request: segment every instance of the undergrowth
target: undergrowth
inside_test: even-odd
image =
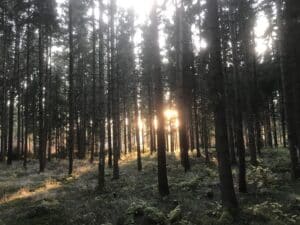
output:
[[[28,164],[28,168],[24,170],[21,162],[15,162],[13,166],[0,165],[0,225],[43,225],[52,224],[71,225],[116,224],[120,225],[139,224],[143,225],[168,224],[224,225],[228,224],[251,225],[295,225],[300,224],[300,181],[292,183],[289,178],[289,161],[287,149],[265,149],[257,167],[247,165],[248,194],[238,194],[241,209],[234,218],[229,212],[223,211],[221,206],[217,166],[213,163],[206,165],[204,159],[191,156],[192,171],[184,173],[177,154],[168,154],[167,159],[168,175],[171,195],[164,198],[159,197],[157,189],[157,174],[156,157],[147,154],[143,155],[143,171],[137,172],[135,155],[124,156],[120,164],[120,180],[111,180],[112,170],[106,168],[106,186],[103,192],[97,192],[97,162],[91,164],[87,161],[76,160],[74,165],[75,169],[72,177],[67,175],[67,161],[61,160],[54,160],[47,165],[46,173],[38,174],[38,162],[33,160]],[[235,187],[238,173],[237,169],[233,168],[234,173]]]

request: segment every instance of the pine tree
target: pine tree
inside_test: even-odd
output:
[[[68,13],[69,19],[69,24],[68,28],[69,32],[69,75],[68,79],[69,83],[69,94],[68,92],[69,100],[68,98],[69,104],[69,125],[68,140],[68,144],[69,164],[69,168],[68,173],[72,175],[73,169],[73,164],[74,144],[74,76],[74,70],[73,72],[74,67],[73,60],[74,60],[73,45],[73,0],[69,0],[69,4],[68,9],[69,9]]]
[[[164,132],[165,122],[163,108],[163,88],[161,67],[160,56],[158,42],[158,26],[157,5],[155,1],[152,9],[150,17],[151,23],[150,31],[153,36],[151,45],[153,53],[154,61],[152,67],[152,71],[154,78],[154,90],[155,95],[154,99],[156,106],[155,106],[158,124],[157,133],[157,149],[158,171],[158,186],[159,192],[161,196],[165,196],[169,194],[169,190],[167,174],[166,161],[166,151],[165,130]]]
[[[99,90],[99,115],[100,119],[99,119],[100,141],[99,162],[99,168],[98,166],[99,174],[98,183],[100,191],[102,188],[103,190],[105,179],[105,104],[104,75],[104,35],[103,12],[104,8],[103,1],[99,0]]]
[[[238,205],[233,185],[233,181],[230,163],[226,125],[225,110],[224,80],[222,72],[220,34],[219,35],[218,10],[218,5],[217,0],[210,0],[207,4],[207,20],[209,28],[210,36],[209,48],[210,56],[210,81],[211,93],[213,97],[214,107],[215,130],[216,134],[216,147],[218,160],[221,194],[223,206],[231,210],[235,210]]]

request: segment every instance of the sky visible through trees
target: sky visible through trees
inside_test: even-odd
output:
[[[298,224],[300,220],[300,104],[300,2],[296,0],[0,0],[0,224],[175,224],[273,224]],[[16,218],[10,213],[14,210],[18,211]]]

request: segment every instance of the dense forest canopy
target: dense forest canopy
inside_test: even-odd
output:
[[[183,173],[190,174],[200,164],[209,169],[213,164],[218,171],[218,181],[219,199],[225,212],[237,217],[242,199],[241,194],[254,192],[248,180],[253,178],[249,174],[252,170],[257,169],[277,151],[289,156],[287,164],[290,181],[295,183],[300,177],[300,67],[300,0],[46,0],[0,0],[0,159],[3,170],[12,171],[12,164],[22,165],[26,172],[32,167],[31,162],[39,166],[38,171],[43,174],[57,161],[68,162],[64,173],[75,176],[78,163],[88,160],[86,168],[92,165],[97,169],[97,192],[107,193],[107,182],[116,182],[123,177],[124,162],[134,160],[137,172],[147,171],[147,157],[154,157],[156,164],[154,168],[158,189],[157,196],[164,198],[172,194],[173,182],[168,174],[174,162],[179,161]]]

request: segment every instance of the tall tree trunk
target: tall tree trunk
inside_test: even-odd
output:
[[[289,0],[291,1],[286,1],[284,17],[284,24],[282,19],[281,10],[278,10],[279,34],[279,41],[280,56],[281,77],[282,81],[286,120],[287,121],[289,149],[291,161],[291,175],[292,179],[296,179],[300,177],[299,162],[297,151],[297,138],[296,125],[294,119],[295,102],[294,93],[294,79],[297,75],[297,57],[296,53],[295,48],[299,39],[295,34],[299,27],[299,24],[296,19],[296,15],[299,15],[300,6],[300,2],[296,0]],[[278,0],[278,9],[282,9],[282,2]],[[285,24],[285,27],[282,25]]]
[[[91,154],[90,161],[92,164],[94,160],[94,156],[96,141],[96,136],[97,126],[98,122],[96,118],[96,105],[97,107],[96,100],[96,36],[95,17],[95,4],[94,0],[92,0],[92,30],[93,28],[92,35],[92,133]]]
[[[111,41],[110,43],[111,35],[111,28],[109,27],[108,41],[107,46],[108,44],[108,52],[107,56],[108,66],[107,64],[108,70],[108,88],[107,107],[107,121],[108,119],[107,128],[107,132],[108,138],[107,136],[108,142],[108,167],[111,168],[112,168],[113,162],[112,163],[113,157],[112,159],[113,154],[112,145],[112,87],[112,76],[111,49]]]
[[[281,87],[280,100],[280,111],[281,121],[282,137],[282,143],[284,148],[288,147],[287,146],[286,133],[286,118],[284,106],[284,101],[283,97],[284,98],[282,89]],[[281,84],[282,86],[282,81]]]
[[[135,83],[134,92],[134,99],[135,117],[135,134],[136,138],[137,156],[137,165],[138,171],[140,171],[142,170],[141,153],[141,145],[140,134],[139,119],[138,97],[137,99],[138,94],[137,92],[138,86],[138,75],[136,74],[135,80],[136,79]]]
[[[126,101],[128,100],[124,99],[123,106],[123,134],[124,140],[123,138],[124,144],[124,154],[126,155],[128,151],[127,140],[127,119],[128,121],[127,117],[126,108],[127,106]],[[125,95],[125,93],[122,94]]]
[[[3,45],[1,46],[2,50],[2,66],[1,64],[2,72],[2,90],[1,95],[2,93],[1,106],[1,149],[0,160],[1,162],[5,160],[5,158],[7,150],[7,74],[6,70],[7,58],[7,43],[8,37],[6,25],[6,11],[4,6],[3,14],[2,14],[3,40]]]
[[[237,209],[238,205],[233,185],[233,181],[230,161],[229,156],[226,119],[225,116],[226,112],[225,107],[224,79],[222,72],[221,52],[220,35],[218,17],[218,5],[217,0],[211,0],[207,2],[207,20],[209,29],[210,37],[209,47],[210,53],[210,72],[211,76],[210,81],[211,92],[212,96],[214,96],[213,100],[214,104],[214,114],[216,133],[216,146],[218,161],[219,175],[220,179],[221,195],[223,206],[228,209],[231,210]]]
[[[25,118],[24,122],[25,122],[24,126],[25,128],[24,137],[25,141],[24,146],[24,158],[23,165],[26,169],[27,165],[27,161],[28,147],[28,139],[29,131],[28,133],[29,123],[29,97],[28,91],[26,88],[25,92],[24,101],[24,110]],[[31,28],[29,24],[27,24],[27,32],[26,37],[27,35],[26,46],[26,76],[25,80],[26,80],[27,87],[29,86],[30,78],[30,60],[31,40]]]
[[[17,85],[19,74],[19,57],[20,37],[20,32],[21,30],[18,18],[16,16],[15,20],[16,32],[15,36],[14,57],[13,75],[11,80],[10,93],[9,117],[9,124],[8,143],[8,147],[7,164],[10,165],[12,164],[13,150],[13,144],[14,116],[15,98]]]
[[[272,98],[271,100],[271,111],[272,117],[273,131],[274,147],[277,148],[278,148],[278,142],[277,127],[276,112],[275,108],[275,104]]]
[[[183,19],[184,9],[183,4],[180,0],[178,4],[176,1],[176,8],[177,6],[176,15],[177,20],[176,51],[176,86],[177,91],[176,95],[178,104],[178,118],[180,122],[179,131],[180,147],[181,163],[184,168],[186,172],[190,170],[190,165],[188,152],[189,148],[189,144],[187,130],[187,122],[188,124],[187,115],[187,107],[185,104],[186,99],[184,87],[183,76],[183,23]]]
[[[194,118],[195,126],[195,131],[196,151],[197,157],[201,157],[200,145],[200,141],[199,120],[198,106],[197,101],[197,91],[196,87],[197,87],[196,83],[196,79],[194,82],[193,99]]]
[[[43,101],[44,97],[44,63],[44,32],[43,25],[39,23],[39,29],[38,31],[39,35],[38,39],[39,55],[39,64],[38,85],[38,122],[39,126],[38,129],[39,143],[38,150],[40,167],[39,168],[40,172],[44,172],[45,166],[45,155],[46,153],[44,147],[45,146],[44,142],[46,141],[45,136],[45,124],[44,105]],[[39,6],[42,10],[43,6],[41,2]]]
[[[267,145],[269,148],[273,148],[272,132],[271,128],[270,113],[270,109],[269,102],[267,102],[265,113],[265,134]]]
[[[246,82],[246,112],[247,116],[246,120],[247,124],[248,138],[249,141],[248,146],[250,153],[250,161],[253,166],[257,165],[257,153],[255,135],[255,106],[256,108],[254,101],[254,95],[256,95],[256,92],[254,84],[254,74],[255,72],[253,66],[255,59],[253,50],[254,48],[253,40],[248,37],[248,32],[245,36],[245,43],[244,50],[246,66],[246,77],[247,75]],[[250,24],[247,21],[246,24]],[[249,28],[244,28],[247,29]]]
[[[118,131],[119,117],[118,111],[119,103],[119,98],[118,91],[119,93],[118,87],[119,89],[118,82],[118,71],[116,70],[115,59],[115,19],[114,21],[115,13],[115,9],[116,5],[115,0],[111,0],[110,3],[110,25],[111,33],[110,40],[111,44],[110,48],[111,54],[111,62],[110,60],[111,68],[111,73],[112,81],[111,79],[112,87],[112,101],[113,105],[112,105],[113,127],[113,178],[118,180],[119,176],[119,165],[120,145],[118,136],[119,130]]]
[[[105,104],[104,75],[104,32],[103,13],[104,9],[103,0],[99,0],[99,89],[100,87],[99,94],[99,106],[100,118],[99,122],[100,136],[100,143],[99,160],[99,164],[98,171],[99,169],[98,185],[100,190],[104,189],[105,177]]]
[[[49,163],[51,160],[51,131],[51,122],[52,124],[51,118],[52,112],[51,114],[52,108],[51,99],[52,91],[51,84],[52,80],[51,75],[52,77],[51,70],[51,60],[52,60],[51,56],[52,40],[51,36],[47,36],[45,37],[46,41],[46,47],[45,45],[46,53],[46,66],[45,64],[46,69],[45,74],[46,74],[45,81],[45,90],[46,88],[44,99],[45,99],[45,103],[44,110],[45,111],[44,116],[44,140],[43,145],[44,143],[45,159],[45,163],[46,161],[46,150],[48,153],[48,158],[47,156]]]
[[[153,83],[151,76],[148,81],[149,82],[148,85],[147,89],[148,93],[148,120],[149,126],[150,144],[150,154],[152,154],[154,150],[155,146],[154,145],[155,140],[154,142],[155,135],[154,137],[153,120],[153,104],[152,106],[153,98],[153,92],[152,81]]]
[[[13,150],[13,134],[14,116],[14,97],[15,93],[14,90],[11,90],[15,87],[11,87],[10,96],[9,114],[9,119],[8,126],[9,124],[8,135],[8,145],[7,160],[7,164],[10,165],[12,164]]]
[[[154,59],[153,72],[152,70],[154,82],[154,100],[156,105],[155,109],[156,109],[157,120],[158,124],[157,131],[157,150],[158,172],[158,186],[159,192],[161,196],[165,196],[169,194],[169,190],[167,173],[166,160],[166,151],[165,128],[165,123],[163,101],[163,92],[162,75],[160,58],[160,54],[158,40],[159,39],[158,34],[158,27],[157,8],[157,4],[155,0],[150,16],[151,22],[151,29],[153,37],[152,39],[153,43],[153,50],[155,55]]]
[[[71,175],[73,171],[73,164],[74,144],[74,86],[73,69],[74,65],[73,46],[73,0],[69,0],[69,23],[68,27],[69,31],[69,100],[68,98],[69,104],[69,123],[68,144],[69,164],[69,168],[68,173]]]
[[[16,158],[19,160],[21,156],[21,119],[22,115],[21,108],[21,91],[19,85],[20,87],[20,80],[18,77],[17,82],[17,97],[18,101],[17,108],[17,139],[16,154]],[[20,68],[18,63],[18,72]]]
[[[228,121],[229,125],[228,123],[228,135],[230,150],[230,155],[231,163],[232,165],[236,165],[237,164],[236,153],[235,148],[236,148],[235,144],[234,131],[234,126],[235,126],[232,118],[230,118]],[[230,117],[232,116],[228,116]]]
[[[44,142],[44,112],[43,100],[44,96],[43,92],[44,84],[44,52],[43,37],[44,39],[43,31],[43,27],[41,23],[39,26],[39,35],[38,39],[39,53],[39,64],[38,85],[38,126],[39,124],[38,131],[38,135],[39,139],[38,144],[39,142],[38,149],[40,167],[39,168],[40,172],[44,172],[45,167],[44,156],[44,148],[43,150]],[[42,5],[40,5],[41,9]]]
[[[241,79],[239,71],[238,49],[237,42],[237,36],[236,25],[234,22],[236,19],[233,9],[231,6],[231,13],[233,17],[230,21],[234,21],[231,25],[230,29],[232,40],[233,67],[234,79],[234,113],[235,117],[234,126],[235,137],[236,141],[235,146],[236,146],[239,160],[239,192],[247,192],[246,178],[246,174],[245,151],[244,134],[243,123],[242,111],[241,86]]]
[[[131,114],[129,106],[127,110],[128,122],[128,130],[127,134],[128,142],[128,150],[130,154],[132,151],[132,145],[131,134],[132,133],[131,129],[132,131],[131,126],[131,120],[132,122],[131,118]]]
[[[203,115],[202,122],[202,141],[205,154],[205,161],[207,165],[210,161],[209,150],[209,132],[208,123],[206,115]]]

